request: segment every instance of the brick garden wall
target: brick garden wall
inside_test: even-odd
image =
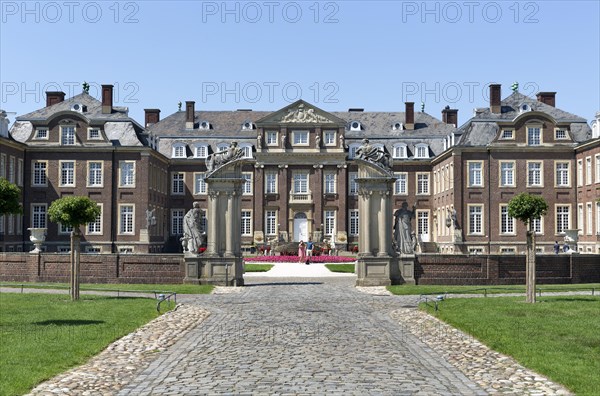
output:
[[[175,284],[182,283],[185,275],[185,269],[182,255],[162,255],[150,254],[146,255],[90,254],[81,254],[81,283],[168,283]],[[0,281],[37,282],[69,282],[70,271],[69,254],[61,254],[49,253],[40,255],[24,253],[0,253]]]
[[[417,256],[415,267],[415,277],[418,284],[474,285],[502,285],[525,284],[525,256],[491,255],[454,255],[422,254]],[[541,284],[576,283],[595,283],[600,282],[600,255],[539,255],[536,262],[536,283]]]

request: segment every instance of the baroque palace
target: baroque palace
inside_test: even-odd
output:
[[[113,106],[113,86],[103,84],[100,102],[85,92],[66,100],[64,92],[47,92],[46,107],[17,117],[9,131],[6,113],[0,111],[0,175],[22,187],[24,214],[0,216],[0,251],[26,251],[32,249],[27,228],[48,228],[44,249],[49,252],[69,251],[69,228],[48,221],[47,211],[51,201],[66,195],[85,195],[96,201],[103,211],[96,221],[81,228],[83,249],[89,253],[142,253],[181,252],[184,214],[198,201],[206,219],[208,212],[205,177],[207,157],[237,141],[249,163],[242,170],[246,180],[241,201],[241,233],[243,248],[249,250],[275,238],[294,241],[325,238],[334,240],[340,249],[350,249],[358,243],[359,223],[358,214],[357,167],[352,160],[363,139],[392,157],[395,180],[392,202],[396,211],[405,203],[414,208],[413,226],[420,252],[488,254],[521,254],[525,249],[525,225],[508,216],[507,204],[517,193],[526,192],[542,196],[549,205],[548,214],[534,224],[540,254],[552,254],[555,241],[562,242],[566,230],[579,229],[578,252],[600,254],[600,112],[589,126],[585,119],[555,107],[555,92],[540,92],[534,100],[515,91],[502,100],[501,85],[492,84],[489,107],[475,109],[473,117],[459,127],[457,110],[447,107],[441,111],[441,119],[414,109],[414,103],[407,102],[402,112],[369,112],[355,108],[344,112],[328,112],[301,100],[275,112],[196,110],[194,101],[185,102],[185,108],[161,119],[159,109],[146,109],[143,125],[128,116],[128,108]]]

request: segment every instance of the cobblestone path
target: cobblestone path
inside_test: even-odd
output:
[[[362,294],[353,287],[354,278],[298,279],[251,278],[246,282],[253,282],[238,293],[189,297],[185,302],[196,304],[211,311],[210,317],[165,352],[121,391],[121,395],[263,394],[312,394],[459,395],[487,394],[484,391],[392,319],[389,313],[407,305],[416,306],[416,299]]]

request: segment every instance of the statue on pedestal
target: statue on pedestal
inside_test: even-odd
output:
[[[388,154],[378,147],[370,145],[369,140],[366,138],[362,140],[362,144],[357,149],[355,154],[356,158],[364,160],[375,164],[386,169],[391,167],[391,162]]]
[[[408,206],[407,202],[403,202],[401,209],[398,209],[394,214],[395,218],[394,233],[394,239],[396,250],[401,253],[406,254],[414,254],[415,250],[416,240],[412,232],[411,221],[415,214],[415,206],[413,206],[412,211],[408,210]]]
[[[199,248],[205,244],[206,238],[206,233],[201,232],[202,213],[199,202],[194,202],[193,208],[186,213],[183,220],[183,236],[181,240],[184,251],[189,253],[198,254]]]
[[[240,148],[238,146],[237,142],[233,141],[235,142],[231,142],[229,147],[223,150],[214,153],[208,156],[205,163],[206,163],[207,171],[211,172],[215,169],[226,164],[227,163],[240,158],[244,157],[244,151]]]

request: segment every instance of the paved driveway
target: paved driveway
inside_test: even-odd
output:
[[[211,311],[211,316],[158,358],[119,394],[125,395],[156,394],[165,395],[230,394],[319,394],[454,395],[485,394],[481,389],[391,319],[388,313],[404,305],[415,305],[414,297],[376,296],[361,293],[354,288],[355,277],[325,278],[278,278],[253,276],[246,278],[247,286],[238,293],[189,297],[186,302],[200,305]]]

